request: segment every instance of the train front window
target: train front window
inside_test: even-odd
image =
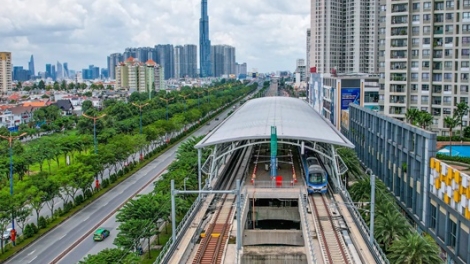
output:
[[[314,184],[321,184],[327,181],[324,174],[320,172],[312,172],[314,173],[310,173],[309,178],[309,183]]]

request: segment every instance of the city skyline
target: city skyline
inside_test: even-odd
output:
[[[161,43],[180,45],[188,43],[199,44],[199,24],[201,0],[175,0],[169,4],[162,1],[151,1],[139,4],[127,2],[110,5],[105,0],[91,1],[79,1],[65,5],[59,5],[49,0],[35,1],[26,0],[22,2],[13,2],[0,10],[0,15],[4,18],[0,23],[0,32],[3,37],[0,41],[0,45],[4,51],[12,51],[13,65],[27,67],[31,54],[34,55],[36,73],[45,70],[45,64],[65,61],[69,62],[69,69],[80,70],[92,64],[102,68],[106,67],[106,55],[115,52],[120,52],[127,47],[152,46]],[[245,0],[239,1],[230,0],[224,1],[209,1],[210,19],[210,37],[212,45],[228,44],[237,48],[237,61],[246,61],[250,66],[249,70],[256,68],[263,72],[282,70],[293,70],[295,66],[295,59],[305,57],[305,30],[309,27],[310,1],[303,0],[275,3],[265,0],[251,1]]]

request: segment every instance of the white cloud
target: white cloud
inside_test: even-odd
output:
[[[15,65],[27,66],[30,55],[34,53],[37,71],[44,71],[45,63],[68,62],[71,69],[79,70],[91,64],[106,68],[106,56],[115,52],[123,52],[126,47],[153,46],[157,44],[198,44],[199,36],[200,0],[144,0],[138,1],[122,0],[3,0],[0,10],[0,46],[2,50],[13,52],[13,61]],[[310,0],[275,1],[263,0],[227,0],[221,1],[209,0],[210,38],[213,44],[228,44],[236,47],[237,62],[247,62],[249,68],[257,68],[262,71],[293,70],[296,58],[305,58],[305,40],[306,30],[310,24]]]

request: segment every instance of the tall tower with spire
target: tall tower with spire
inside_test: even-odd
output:
[[[31,76],[35,76],[36,75],[35,70],[34,63],[34,59],[33,55],[31,55],[30,60],[28,64],[28,68]]]
[[[211,43],[209,39],[209,21],[207,9],[207,0],[202,0],[201,5],[200,31],[199,49],[200,59],[200,77],[207,77],[212,76],[211,69]]]

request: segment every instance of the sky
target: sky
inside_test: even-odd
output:
[[[43,0],[1,0],[0,17],[0,51],[12,51],[13,65],[27,68],[30,55],[34,55],[36,72],[45,70],[45,63],[68,62],[69,69],[80,70],[92,64],[102,68],[107,68],[106,56],[116,52],[122,53],[126,47],[152,47],[157,44],[199,44],[199,36],[200,0]],[[306,31],[310,26],[310,0],[208,0],[209,30],[212,45],[221,44],[233,45],[236,49],[236,61],[240,63],[247,62],[249,72],[255,67],[260,72],[271,72],[279,70],[294,71],[296,59],[306,58]]]

